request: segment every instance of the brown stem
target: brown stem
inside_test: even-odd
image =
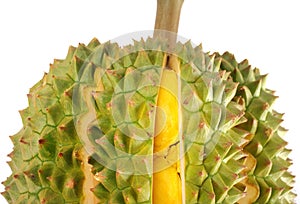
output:
[[[157,0],[157,11],[156,16],[155,27],[154,38],[160,37],[165,38],[168,40],[170,45],[173,45],[176,41],[176,35],[178,31],[178,27],[179,23],[181,8],[184,0]],[[167,31],[168,32],[163,32],[163,31]]]

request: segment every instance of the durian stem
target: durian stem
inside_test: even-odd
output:
[[[157,8],[155,26],[154,38],[160,37],[167,38],[171,47],[175,44],[176,40],[176,35],[178,31],[179,22],[181,9],[183,4],[184,0],[157,0]],[[165,31],[169,31],[167,32],[161,32],[162,30]]]

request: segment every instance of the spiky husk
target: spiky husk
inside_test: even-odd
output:
[[[274,95],[274,91],[267,89],[265,85],[266,75],[261,75],[258,68],[252,68],[249,64],[247,60],[238,63],[232,54],[227,52],[222,55],[215,53],[217,59],[221,59],[221,69],[231,72],[231,76],[232,80],[239,83],[238,90],[234,99],[237,102],[241,101],[245,105],[246,113],[247,123],[239,125],[244,129],[254,135],[250,142],[244,147],[244,151],[252,155],[256,160],[256,164],[249,174],[248,179],[259,188],[260,194],[257,198],[254,203],[293,203],[296,195],[293,193],[292,189],[294,182],[294,177],[291,173],[287,171],[292,162],[288,157],[288,153],[292,150],[286,148],[287,143],[283,137],[286,131],[281,125],[283,115],[273,110],[272,105],[277,97]]]
[[[21,112],[24,126],[20,132],[12,137],[14,147],[9,164],[13,173],[4,183],[6,190],[3,194],[9,203],[79,203],[84,201],[87,190],[91,190],[98,199],[99,203],[151,203],[152,195],[152,183],[153,161],[147,159],[137,163],[136,157],[140,155],[151,155],[153,151],[154,118],[160,72],[165,54],[165,43],[149,39],[121,49],[116,43],[100,44],[95,38],[87,46],[80,44],[78,48],[70,47],[66,60],[55,60],[48,73],[28,93],[29,107]],[[175,53],[180,61],[182,120],[185,153],[184,157],[185,197],[187,203],[236,203],[247,194],[247,186],[245,180],[250,181],[259,188],[260,192],[254,203],[292,203],[295,195],[291,192],[293,177],[287,170],[290,163],[287,157],[289,151],[285,147],[286,143],[282,138],[283,129],[280,125],[282,115],[272,110],[271,106],[275,98],[272,92],[264,87],[264,77],[250,67],[247,61],[238,64],[229,52],[222,55],[216,54],[216,59],[203,52],[201,46],[195,48],[189,43],[183,45],[178,42]],[[89,189],[83,188],[86,177],[83,149],[88,149],[91,154],[88,161],[97,184]],[[247,169],[244,163],[250,154],[256,159],[255,169]],[[79,123],[87,117],[85,117],[93,108],[95,116],[82,127]],[[121,104],[126,104],[125,110],[115,107]],[[135,171],[128,171],[128,166]],[[86,136],[81,135],[85,130]]]

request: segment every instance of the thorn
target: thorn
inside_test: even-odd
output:
[[[213,200],[215,198],[215,194],[213,193],[209,193],[209,198]]]
[[[270,107],[268,103],[266,101],[263,105],[263,110],[266,110]]]
[[[245,104],[245,100],[240,96],[238,96],[236,100],[237,103],[242,106]]]
[[[66,96],[71,97],[68,91],[64,91],[64,96]]]
[[[236,146],[235,149],[239,151],[242,151],[243,149],[244,148],[240,146]]]
[[[268,159],[267,161],[266,159],[266,166],[270,166],[272,162],[270,162],[272,161]]]
[[[234,115],[230,116],[230,118],[233,123],[236,119],[237,121],[238,116],[237,115]]]
[[[244,91],[245,90],[245,86],[241,86],[243,87],[240,87],[240,91]]]
[[[234,180],[235,180],[239,177],[238,174],[234,173],[232,175]]]
[[[276,190],[282,191],[286,188],[283,187],[276,187]]]
[[[25,141],[23,137],[22,139],[21,137],[20,142],[24,144],[28,144],[29,143]]]
[[[245,115],[245,112],[239,112],[237,116],[239,118],[240,118]]]
[[[13,153],[13,152],[10,153],[6,156],[12,158],[14,156]]]
[[[245,165],[240,165],[240,167],[244,170],[248,169],[247,168],[247,166]],[[243,172],[245,173],[242,173],[242,175],[247,175],[247,172]]]
[[[225,94],[226,93],[232,89],[226,88],[225,90]]]
[[[205,125],[205,123],[204,122],[200,122],[198,126],[201,130]]]
[[[58,157],[62,158],[63,157],[63,153],[61,151],[58,155]]]
[[[30,172],[26,172],[28,171],[24,172],[23,172],[26,176],[32,179],[36,178],[35,177],[35,175],[34,174],[30,174]]]
[[[110,102],[106,104],[106,108],[109,110],[111,110],[112,104],[111,102]]]
[[[72,189],[74,188],[75,184],[75,183],[74,179],[69,180],[66,184],[66,187]]]
[[[282,144],[279,144],[277,148],[278,150],[284,147],[288,144],[285,140]]]
[[[46,140],[44,139],[39,139],[38,142],[41,146],[42,145],[46,143]]]
[[[80,156],[79,152],[78,151],[74,151],[74,156],[75,158],[79,158]]]
[[[189,98],[186,98],[183,103],[185,105],[187,105],[189,101]]]
[[[41,204],[46,204],[46,199],[44,197],[41,201]]]
[[[192,194],[192,196],[196,197],[197,195],[197,191],[193,191]]]
[[[59,125],[59,129],[62,131],[66,130],[66,129],[65,125],[61,125],[60,127]]]
[[[229,142],[224,143],[224,148],[228,148],[232,146],[233,144],[233,143],[229,141]]]
[[[146,132],[146,133],[149,138],[153,136],[148,132]]]
[[[154,111],[155,110],[151,109],[147,112],[147,116],[150,117]]]
[[[102,172],[97,172],[94,176],[94,177],[97,181],[101,182],[106,179],[106,176],[102,175]]]
[[[117,75],[115,70],[107,69],[106,71],[107,73],[113,75],[111,76],[116,76]]]
[[[215,161],[217,162],[221,159],[220,155],[219,155],[215,157]]]
[[[267,137],[269,137],[272,133],[273,132],[271,128],[266,128],[264,132]]]
[[[136,104],[135,103],[133,100],[128,100],[128,105],[132,107]]]
[[[97,94],[97,92],[93,90],[91,93],[91,95],[94,99],[98,98],[99,94],[98,92]]]

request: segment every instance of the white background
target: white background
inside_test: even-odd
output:
[[[26,95],[30,87],[36,83],[48,70],[49,64],[56,58],[60,59],[65,57],[69,45],[77,46],[78,42],[87,43],[95,36],[102,42],[112,39],[130,32],[153,29],[156,6],[156,0],[87,0],[83,1],[69,0],[60,1],[56,0],[47,1],[29,0],[0,1],[0,97],[0,164],[1,168],[0,181],[4,180],[11,172],[5,162],[9,159],[5,156],[13,149],[8,136],[16,133],[22,126],[18,111],[25,108],[27,104]],[[285,112],[285,120],[283,124],[289,131],[286,137],[293,152],[290,156],[294,162],[294,166],[291,168],[294,174],[298,174],[295,192],[300,193],[300,165],[299,161],[300,149],[299,145],[300,129],[299,93],[300,83],[300,38],[300,11],[299,0],[253,0],[249,1],[241,0],[185,0],[182,11],[179,34],[197,44],[202,42],[205,51],[233,52],[238,60],[249,59],[252,65],[260,68],[262,73],[269,73],[267,87],[277,91],[276,95],[280,96],[274,108],[280,112]],[[7,202],[0,196],[0,204]],[[0,192],[4,189],[0,184]]]

